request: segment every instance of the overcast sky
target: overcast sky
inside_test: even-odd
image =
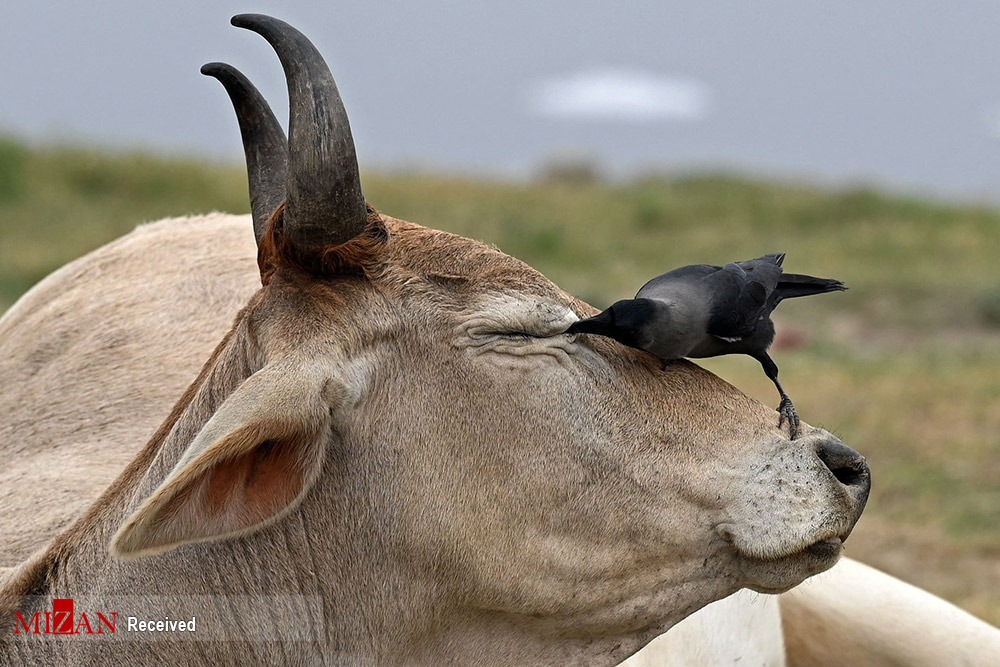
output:
[[[288,106],[279,64],[262,37],[229,26],[231,14],[256,10],[285,19],[306,33],[327,57],[345,99],[363,167],[412,166],[524,176],[549,155],[564,153],[588,154],[615,174],[653,168],[730,167],[758,176],[779,175],[839,183],[870,181],[898,188],[1000,201],[1000,2],[930,2],[759,0],[752,2],[659,1],[653,2],[421,1],[292,3],[173,0],[166,2],[6,2],[0,22],[0,130],[29,138],[49,138],[240,159],[239,133],[221,85],[197,73],[204,61],[224,60],[240,68],[261,88],[283,120]]]

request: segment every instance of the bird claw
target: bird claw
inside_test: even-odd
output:
[[[779,421],[778,426],[780,429],[787,419],[789,427],[790,439],[796,439],[800,423],[800,419],[791,400],[787,397],[783,397],[777,409],[779,413]]]

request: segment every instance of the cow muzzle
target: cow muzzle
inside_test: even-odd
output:
[[[843,543],[852,532],[867,502],[871,483],[871,473],[865,458],[829,433],[820,429],[812,429],[795,440],[782,442],[762,458],[752,463],[742,489],[727,509],[727,519],[716,526],[717,533],[755,572],[753,588],[760,591],[782,590],[799,583],[802,579],[832,566],[840,556]]]

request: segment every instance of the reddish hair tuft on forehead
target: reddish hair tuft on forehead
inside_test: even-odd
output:
[[[379,261],[380,251],[388,240],[388,232],[380,214],[372,206],[367,206],[367,226],[359,235],[344,243],[327,248],[319,253],[301,251],[288,238],[284,232],[284,218],[285,204],[283,201],[271,215],[259,244],[257,261],[262,284],[266,285],[277,268],[281,266],[292,267],[316,275],[330,275],[367,274]]]

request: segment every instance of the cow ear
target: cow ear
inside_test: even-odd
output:
[[[165,480],[120,527],[111,544],[112,555],[125,559],[154,554],[190,542],[214,540],[246,534],[268,525],[298,505],[319,474],[335,405],[347,393],[338,382],[318,369],[284,365],[266,367],[252,376],[228,397],[199,432]]]

